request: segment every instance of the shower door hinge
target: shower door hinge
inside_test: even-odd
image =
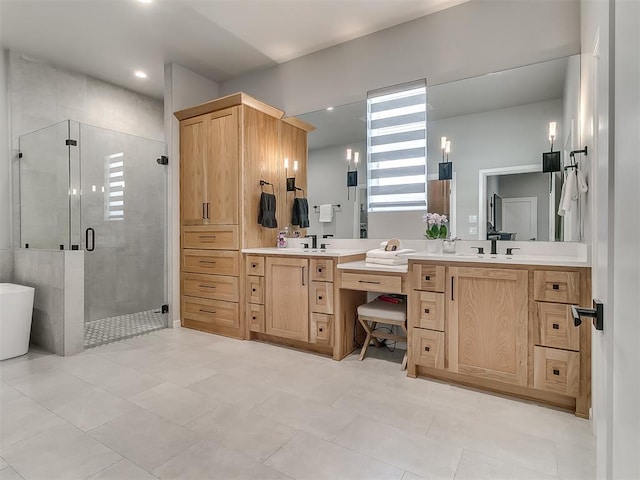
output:
[[[77,146],[77,140],[67,139],[65,144],[68,146]]]
[[[18,158],[23,158],[23,153],[21,152],[18,153]]]
[[[163,304],[161,308],[161,313],[163,314],[167,314],[169,311],[169,305],[167,304]]]

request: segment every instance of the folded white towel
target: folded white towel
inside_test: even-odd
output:
[[[408,259],[404,258],[373,258],[367,257],[365,262],[366,264],[379,265],[395,266],[402,265],[408,265]]]
[[[415,249],[404,249],[393,251],[387,251],[379,249],[375,249],[367,252],[367,258],[395,258],[403,254],[415,253]]]
[[[563,216],[570,210],[572,205],[572,201],[577,200],[578,196],[577,177],[575,169],[571,169],[567,176],[566,180],[563,186],[559,205],[558,210],[558,215]]]
[[[320,204],[319,222],[323,223],[327,223],[332,222],[333,218],[333,208],[332,204],[322,204],[321,206]]]

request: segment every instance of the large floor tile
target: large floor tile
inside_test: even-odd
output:
[[[69,424],[62,424],[5,447],[1,451],[2,456],[26,479],[82,479],[94,474],[115,463],[121,459],[120,455]]]
[[[8,384],[0,381],[0,403],[5,402],[11,401],[20,398],[24,397],[26,396]]]
[[[61,424],[64,422],[61,418],[27,397],[22,396],[13,400],[2,403],[0,408],[2,409],[0,416],[0,446],[6,446],[27,438],[42,431]]]
[[[189,389],[228,404],[249,408],[254,406],[262,402],[276,392],[268,386],[261,384],[257,384],[246,379],[224,373],[220,373],[212,376],[204,380],[188,386]]]
[[[513,463],[507,458],[493,458],[480,453],[474,452],[466,449],[463,454],[455,476],[456,480],[551,480],[557,478],[556,476],[548,476],[536,471],[530,470]]]
[[[286,476],[238,452],[229,449],[213,441],[202,441],[168,461],[153,472],[159,479],[217,479],[252,480],[256,479],[267,480],[285,480]]]
[[[463,450],[459,447],[449,445],[445,442],[433,440],[422,435],[414,433],[388,425],[383,426],[378,422],[366,417],[359,417],[350,425],[335,439],[334,443],[351,449],[427,478],[453,479]]]
[[[591,480],[596,478],[596,453],[594,449],[585,448],[563,443],[557,444],[558,458],[558,477],[562,480]]]
[[[0,458],[0,470],[5,468],[9,465],[8,464],[1,456]]]
[[[11,359],[0,361],[0,380],[5,381],[16,378],[34,374],[50,372],[59,369],[63,361],[63,357],[59,357],[51,354],[33,354],[30,352],[23,356]]]
[[[56,370],[51,372],[34,374],[8,380],[13,387],[25,395],[38,402],[46,406],[59,404],[59,403],[79,395],[93,388],[91,384],[63,371]]]
[[[121,461],[88,478],[88,480],[156,480],[156,477],[133,463],[126,459],[122,459]]]
[[[23,477],[16,472],[12,467],[7,467],[1,470],[0,471],[0,480],[23,480],[24,477]]]
[[[293,478],[300,480],[308,479],[321,480],[347,479],[352,480],[372,480],[377,479],[384,480],[401,479],[404,473],[402,469],[392,466],[348,449],[305,433],[300,433],[265,462],[265,464]]]
[[[90,431],[89,434],[96,439],[145,469],[150,471],[191,446],[196,440],[195,433],[149,412],[143,411],[135,411],[120,417]]]
[[[299,432],[295,429],[254,413],[250,410],[225,404],[216,409],[197,418],[185,426],[190,429],[200,434],[202,438],[214,439],[224,446],[238,451],[259,461],[264,461]]]
[[[254,408],[254,412],[267,417],[296,429],[310,433],[327,440],[331,440],[356,418],[356,414],[335,408],[290,394],[278,392]]]
[[[221,402],[202,394],[168,383],[164,383],[129,398],[130,402],[169,420],[180,425],[184,425],[201,415],[221,405]]]
[[[461,416],[455,412],[440,412],[436,416],[427,433],[427,438],[440,442],[444,442],[484,454],[489,457],[500,458],[507,458],[524,468],[542,473],[551,476],[557,476],[557,460],[555,443],[545,439],[492,424],[482,421],[481,414]]]

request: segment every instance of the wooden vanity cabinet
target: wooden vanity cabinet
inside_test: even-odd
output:
[[[266,316],[265,333],[274,336],[307,342],[309,338],[309,307],[308,303],[309,287],[309,277],[308,260],[301,258],[267,257],[265,266],[266,298]]]

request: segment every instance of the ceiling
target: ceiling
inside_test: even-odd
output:
[[[268,67],[463,3],[468,0],[153,0],[149,4],[136,0],[0,0],[0,45],[34,59],[86,74],[141,93],[159,98],[163,96],[163,64],[175,62],[218,83],[248,72]],[[137,69],[147,72],[148,78],[143,80],[134,77],[133,72]]]

